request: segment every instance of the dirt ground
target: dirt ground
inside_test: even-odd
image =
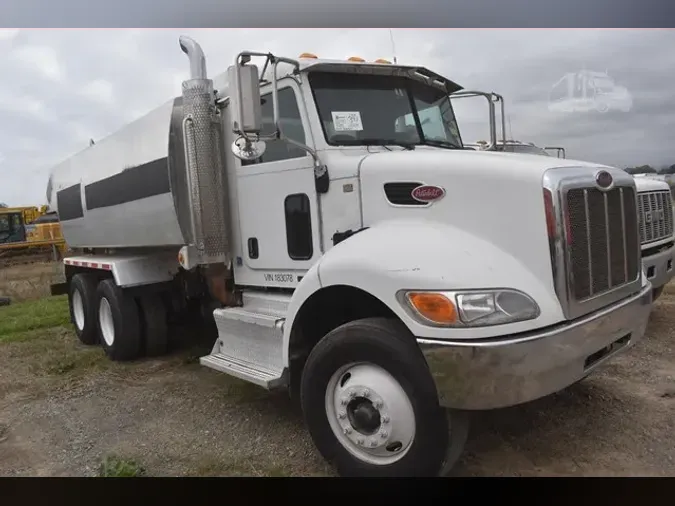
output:
[[[41,476],[99,476],[101,461],[114,457],[134,467],[131,472],[154,476],[235,476],[319,476],[334,475],[314,448],[298,412],[284,394],[273,394],[198,365],[197,357],[209,351],[209,342],[181,348],[164,358],[127,364],[110,363],[99,348],[80,345],[69,327],[65,297],[54,297],[0,308],[0,475]],[[475,415],[467,447],[454,474],[465,476],[675,476],[675,345],[675,283],[655,305],[645,339],[587,379],[561,393],[522,406]],[[3,274],[14,281],[33,276],[41,279],[55,270],[48,265]],[[31,299],[44,294],[39,287],[33,297],[25,290],[22,298]],[[0,278],[0,296],[4,285]]]

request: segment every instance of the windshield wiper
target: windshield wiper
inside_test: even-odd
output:
[[[382,146],[386,147],[388,145],[398,146],[403,148],[407,150],[415,150],[415,143],[408,143],[391,139],[367,138],[365,139],[359,139],[352,141],[344,141],[340,144],[351,145],[369,145]]]
[[[449,149],[464,149],[457,145],[447,141],[432,139],[424,139],[423,144],[431,146],[444,148]]]

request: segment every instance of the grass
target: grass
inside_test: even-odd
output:
[[[145,469],[133,459],[122,458],[114,455],[105,456],[99,467],[98,474],[99,477],[139,477],[145,475]]]
[[[11,364],[21,364],[25,372],[39,376],[55,376],[74,377],[96,369],[104,369],[111,365],[100,347],[90,347],[82,345],[75,336],[70,321],[67,296],[58,296],[22,302],[0,308],[0,344],[4,358],[11,361],[8,365],[13,368]]]
[[[0,343],[26,340],[38,331],[63,326],[68,326],[70,321],[67,296],[50,297],[14,304],[0,308]]]
[[[50,295],[50,284],[63,281],[63,267],[61,263],[55,262],[45,262],[43,263],[34,263],[0,268],[0,296],[11,297],[12,303],[38,299]]]

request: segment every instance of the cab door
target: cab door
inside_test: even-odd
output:
[[[255,272],[242,272],[247,284],[289,286],[297,284],[298,276],[310,268],[316,259],[321,256],[318,195],[316,191],[312,157],[305,151],[282,140],[274,140],[266,142],[266,150],[261,158],[252,162],[242,162],[237,168],[237,194],[243,261],[244,265]],[[281,126],[285,136],[309,146],[313,145],[304,102],[296,82],[290,78],[279,82],[278,99]],[[264,135],[274,130],[272,99],[271,90],[263,90],[261,97]],[[242,276],[237,275],[238,280],[242,282]]]

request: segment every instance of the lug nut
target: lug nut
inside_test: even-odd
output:
[[[344,429],[344,434],[348,435],[349,434],[353,431],[352,430],[350,427],[348,427]]]
[[[381,438],[385,439],[386,437],[387,439],[388,433],[385,431],[381,431],[380,434]]]
[[[364,444],[364,440],[363,438],[359,438],[358,440],[357,438],[357,443],[358,445],[362,445]]]
[[[356,393],[353,391],[352,391],[349,393],[349,397],[353,399],[354,398],[356,397]]]
[[[346,398],[342,398],[341,401],[341,405],[346,406],[348,403],[348,399]]]
[[[362,396],[366,398],[370,396],[370,391],[367,389],[366,389],[362,392]]]
[[[382,416],[381,419],[382,423],[388,423],[390,420],[390,418],[386,415]]]
[[[375,440],[371,440],[370,443],[370,447],[374,447],[373,448],[377,446],[377,442]]]
[[[374,403],[375,408],[380,409],[383,407],[383,402],[379,400]]]
[[[346,413],[343,411],[342,411],[338,414],[338,418],[340,419],[344,419],[346,417]]]

